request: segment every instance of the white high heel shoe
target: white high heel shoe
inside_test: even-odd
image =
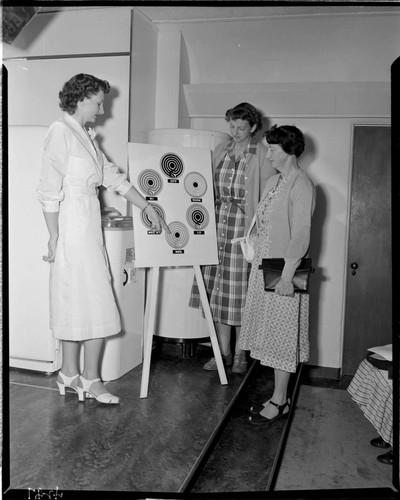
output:
[[[66,388],[70,388],[76,392],[78,393],[78,389],[77,386],[71,384],[74,380],[78,379],[79,375],[79,373],[71,377],[69,377],[64,374],[60,371],[59,370],[59,374],[62,380],[62,382],[56,380],[57,385],[61,396],[65,396],[66,392]],[[93,396],[88,394],[87,398],[92,398]]]
[[[120,398],[111,394],[110,392],[103,393],[97,396],[90,390],[93,383],[100,381],[101,379],[99,378],[91,380],[87,380],[82,376],[80,376],[79,380],[82,386],[78,385],[77,389],[79,401],[84,401],[85,397],[91,397],[102,403],[109,404],[117,404],[120,402]]]
[[[59,370],[59,374],[62,380],[62,382],[56,380],[57,385],[61,396],[65,396],[65,390],[66,388],[70,388],[77,392],[77,387],[72,385],[72,382],[77,379],[78,379],[79,375],[80,374],[77,374],[71,377],[69,377],[65,375],[60,371]]]

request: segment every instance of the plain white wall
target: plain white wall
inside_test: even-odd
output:
[[[340,81],[390,81],[390,64],[399,56],[400,30],[399,11],[397,15],[378,14],[379,7],[376,14],[358,14],[302,16],[287,16],[258,20],[198,23],[181,23],[175,27],[181,31],[190,62],[190,75],[191,83],[211,84],[215,83],[304,82]]]
[[[180,23],[174,27],[182,34],[182,62],[186,72],[181,81],[181,124],[190,119],[191,128],[228,131],[223,117],[227,109],[242,101],[248,101],[259,107],[267,116],[267,125],[289,123],[298,125],[307,135],[308,153],[304,153],[301,163],[316,185],[318,197],[310,251],[317,268],[313,281],[311,316],[311,365],[340,369],[342,361],[343,328],[349,209],[349,196],[351,177],[352,128],[355,123],[373,124],[390,123],[390,66],[399,54],[400,44],[400,15],[375,15],[302,16],[243,21]]]
[[[148,131],[154,129],[155,125],[157,71],[158,31],[157,27],[137,10],[133,9],[132,14],[131,70],[130,79],[130,111],[129,120],[130,124],[129,135],[130,142],[138,142],[142,143],[146,142]]]

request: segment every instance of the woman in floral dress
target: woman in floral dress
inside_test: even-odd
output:
[[[254,404],[250,409],[249,422],[257,425],[271,422],[288,414],[290,401],[287,396],[287,390],[290,374],[296,371],[298,363],[307,361],[309,357],[308,324],[309,300],[308,294],[294,292],[292,279],[301,259],[307,254],[310,240],[311,220],[315,205],[315,189],[309,177],[300,169],[297,160],[304,150],[304,140],[302,132],[296,126],[275,126],[265,134],[268,145],[268,158],[273,166],[279,173],[269,179],[257,209],[257,241],[255,247],[255,255],[252,265],[239,345],[242,349],[250,351],[250,356],[259,360],[262,365],[274,368],[275,385],[272,397],[261,404]],[[259,268],[262,258],[285,258],[285,263],[281,278],[273,292],[264,292],[263,272]]]
[[[262,127],[262,115],[255,107],[248,103],[241,103],[226,112],[225,118],[229,125],[232,138],[228,142],[218,145],[213,152],[213,169],[216,206],[217,240],[219,259],[219,265],[204,266],[202,270],[212,315],[214,320],[222,356],[225,366],[232,365],[232,371],[239,374],[247,370],[246,354],[239,347],[238,342],[242,320],[242,312],[245,300],[250,266],[243,256],[240,245],[231,243],[233,238],[243,237],[250,224],[267,179],[276,173],[266,159],[267,149],[253,137]],[[190,305],[194,307],[200,307],[200,300],[196,284],[193,289]],[[232,328],[236,329],[235,353],[233,358],[230,345]],[[203,367],[207,370],[218,370],[213,356]]]

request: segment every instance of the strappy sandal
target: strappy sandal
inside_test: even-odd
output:
[[[71,377],[66,376],[65,374],[60,371],[59,371],[58,375],[59,374],[62,380],[62,383],[58,380],[56,380],[57,385],[61,396],[65,396],[66,392],[66,388],[69,388],[78,393],[78,389],[77,386],[73,385],[72,384],[73,381],[79,378],[79,374],[77,374]],[[93,398],[93,396],[88,394],[87,397],[89,398]]]
[[[260,402],[260,400],[256,400],[252,402],[252,406],[248,410],[251,415],[256,415],[262,411],[265,407],[268,402],[268,400],[263,402]],[[290,406],[290,399],[289,397],[287,401]],[[271,403],[274,404],[275,406],[275,403]]]
[[[85,396],[92,397],[101,403],[108,404],[120,404],[120,397],[115,396],[108,392],[103,393],[99,395],[94,394],[91,390],[91,385],[97,382],[102,380],[99,378],[91,380],[87,380],[82,376],[80,376],[79,380],[82,385],[78,385],[77,388],[79,399],[79,401],[85,401]]]
[[[70,388],[76,392],[78,392],[77,387],[72,385],[72,382],[77,379],[78,379],[79,375],[79,374],[69,377],[64,374],[60,371],[59,371],[58,375],[61,377],[62,381],[56,380],[57,385],[61,396],[65,396],[66,392],[66,388]]]
[[[265,404],[268,402],[262,403],[257,403],[255,401],[249,409],[249,413],[253,415],[256,415],[265,408]]]
[[[278,415],[271,419],[263,416],[259,413],[248,417],[249,422],[254,425],[260,425],[269,424],[279,419],[284,418],[288,418],[289,410],[285,414],[283,412],[287,406],[288,410],[290,406],[289,400],[283,404],[279,405],[272,401],[268,402],[277,408],[278,408]]]

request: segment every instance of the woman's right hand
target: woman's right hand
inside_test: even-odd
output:
[[[276,293],[282,296],[288,296],[293,297],[294,295],[294,286],[292,281],[290,280],[286,280],[281,278],[278,282],[275,287],[275,293]]]
[[[169,235],[170,231],[169,227],[168,226],[162,217],[151,204],[148,204],[146,208],[144,209],[148,218],[151,221],[152,225],[156,231],[161,231],[159,230],[164,229]]]
[[[43,258],[44,261],[51,263],[55,261],[56,248],[57,246],[58,237],[56,238],[50,238],[48,244],[48,256],[44,255]]]

